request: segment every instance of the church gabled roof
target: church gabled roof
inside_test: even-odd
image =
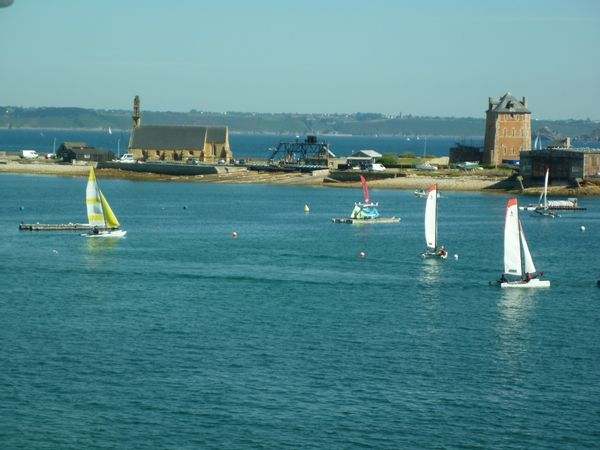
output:
[[[206,138],[206,142],[211,143],[225,143],[227,140],[227,127],[223,126],[206,126],[207,133]]]
[[[523,100],[519,100],[513,96],[509,91],[502,97],[497,101],[495,101],[490,98],[489,105],[489,111],[493,111],[497,113],[530,113],[526,106],[525,97]]]
[[[148,125],[134,128],[130,148],[137,149],[176,150],[203,150],[205,142],[216,143],[226,143],[226,127],[183,126]]]

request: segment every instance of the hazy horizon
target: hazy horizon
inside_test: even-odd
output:
[[[381,0],[367,3],[356,0],[308,0],[300,4],[262,0],[249,3],[237,0],[209,3],[181,0],[174,4],[157,0],[140,3],[114,0],[75,2],[63,0],[15,0],[13,4],[0,10],[0,54],[4,60],[0,78],[3,104],[24,107],[75,107],[110,110],[131,110],[134,95],[142,97],[142,111],[187,112],[194,109],[217,113],[234,112],[321,114],[351,114],[358,112],[424,117],[484,118],[489,96],[496,99],[510,91],[516,98],[526,97],[534,120],[600,120],[600,61],[596,57],[600,36],[600,1],[578,0],[567,3],[556,0],[506,1],[499,4],[466,0],[454,2],[427,0],[420,2]]]
[[[350,116],[356,114],[381,114],[389,118],[393,118],[393,115],[375,111],[364,111],[342,112],[325,113],[321,112],[303,112],[281,111],[266,112],[252,111],[212,111],[195,109],[193,108],[187,111],[167,110],[152,110],[144,109],[142,105],[142,117],[144,112],[159,113],[173,113],[177,114],[202,113],[219,115],[238,114],[283,115],[289,114],[296,115]],[[58,106],[46,105],[38,106],[8,105],[0,105],[1,107],[30,109],[59,108],[77,108],[102,111],[109,111],[130,112],[133,108],[102,108],[74,106]],[[426,115],[418,115],[407,113],[402,113],[402,119],[409,118],[413,118],[417,119],[422,118],[459,119],[478,119],[485,120],[485,111],[479,116],[443,116],[438,114]],[[593,123],[600,123],[600,119],[567,117],[551,119],[540,117],[532,117],[531,121],[567,121],[571,120],[582,121],[590,121]]]

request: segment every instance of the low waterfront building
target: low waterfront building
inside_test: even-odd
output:
[[[360,150],[355,152],[349,157],[348,157],[346,162],[349,168],[359,167],[363,169],[372,164],[376,163],[377,159],[381,158],[382,154],[374,150]]]
[[[474,162],[480,164],[482,161],[483,153],[481,149],[477,147],[464,145],[459,143],[457,143],[455,147],[450,148],[449,155],[449,164],[455,164],[467,162]]]
[[[139,95],[134,98],[133,121],[133,127],[129,144],[129,153],[133,154],[135,159],[171,161],[182,161],[193,160],[213,164],[221,162],[230,162],[233,158],[229,142],[228,126],[208,126],[192,125],[188,126],[168,125],[141,125],[141,112]]]
[[[64,162],[102,162],[114,160],[115,156],[113,152],[109,150],[96,149],[96,148],[88,146],[85,142],[63,142],[58,149],[56,153],[56,157]]]
[[[595,179],[600,179],[600,149],[592,148],[548,148],[548,149],[525,152],[521,154],[520,173],[526,181],[530,181],[538,182],[543,181],[547,167],[550,169],[550,180],[561,182],[573,182],[579,180]]]
[[[483,157],[483,163],[499,165],[506,162],[515,163],[526,152],[531,150],[531,114],[527,107],[527,98],[525,97],[520,101],[509,93],[507,93],[497,101],[490,97],[486,114],[486,124]]]

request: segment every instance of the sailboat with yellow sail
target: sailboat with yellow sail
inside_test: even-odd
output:
[[[93,167],[91,167],[86,190],[86,201],[88,221],[91,228],[90,232],[82,235],[88,237],[112,237],[119,238],[126,236],[126,231],[120,229],[120,224],[118,220],[98,186],[95,174]]]

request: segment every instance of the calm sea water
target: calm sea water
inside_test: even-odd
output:
[[[85,222],[85,178],[4,175],[0,175],[0,225],[4,233],[0,242],[0,446],[4,448],[244,448],[569,448],[598,448],[600,436],[600,290],[594,285],[600,277],[600,199],[580,199],[589,210],[552,220],[523,216],[523,223],[536,264],[552,282],[550,290],[511,292],[487,285],[502,272],[502,236],[506,195],[444,193],[439,206],[441,240],[459,260],[435,261],[422,260],[424,202],[407,191],[372,190],[382,215],[402,217],[401,224],[370,226],[332,225],[330,218],[348,215],[361,190],[258,185],[221,185],[98,180],[128,235],[122,240],[90,240],[76,234],[18,232],[18,222]],[[302,213],[306,202],[312,212]]]

